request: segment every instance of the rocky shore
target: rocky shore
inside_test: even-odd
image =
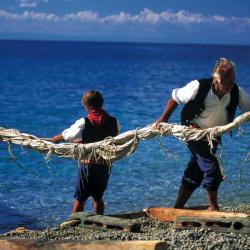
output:
[[[53,240],[80,240],[89,241],[104,240],[121,241],[144,240],[158,240],[165,241],[169,249],[250,249],[250,234],[213,232],[212,230],[199,229],[189,230],[177,230],[173,228],[173,223],[162,222],[145,217],[134,219],[140,227],[140,232],[137,233],[127,232],[116,230],[108,230],[104,231],[96,229],[83,228],[79,226],[74,226],[63,228],[63,229],[58,226],[40,231],[28,231],[30,230],[10,231],[1,237],[12,237],[14,236],[29,239],[36,239],[48,241]],[[233,212],[241,212],[250,213],[250,204],[245,203],[237,206],[223,207],[222,211]]]

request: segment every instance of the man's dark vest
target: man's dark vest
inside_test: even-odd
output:
[[[181,113],[181,123],[184,125],[190,125],[190,123],[194,118],[198,117],[205,108],[205,106],[204,102],[207,95],[212,85],[212,78],[208,78],[210,79],[203,79],[199,80],[199,88],[196,96],[194,100],[189,101],[183,108],[182,112]],[[236,83],[234,86],[231,92],[230,93],[230,102],[227,108],[228,118],[228,123],[232,122],[234,118],[237,106],[238,106],[239,102],[239,89]]]
[[[82,133],[82,142],[85,143],[90,143],[100,141],[110,136],[116,136],[118,132],[117,125],[117,120],[113,117],[109,116],[106,121],[97,128],[91,124],[91,123],[87,117],[85,119],[85,125],[84,129]]]

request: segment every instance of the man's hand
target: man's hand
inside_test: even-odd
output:
[[[54,143],[56,143],[60,141],[64,141],[64,139],[62,135],[63,134],[58,134],[60,135],[57,135],[51,138],[51,141]]]
[[[155,122],[156,129],[157,127],[158,129],[158,125],[162,122],[166,122],[163,116],[159,117]]]
[[[82,143],[82,140],[80,139],[76,139],[72,142],[77,143]]]

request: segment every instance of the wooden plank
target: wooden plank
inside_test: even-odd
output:
[[[25,239],[19,239],[13,238],[11,239],[7,238],[0,240],[0,250],[46,250],[50,249],[57,250],[67,250],[71,249],[78,250],[161,250],[168,249],[168,243],[161,241],[102,241],[80,241],[72,240],[50,241],[33,240]]]
[[[81,226],[84,227],[90,227],[98,229],[105,229],[109,230],[111,229],[116,230],[120,230],[134,232],[138,232],[139,230],[139,226],[134,222],[128,219],[118,218],[109,216],[93,214],[89,214],[84,212],[78,212],[76,213],[72,213],[70,218],[73,220],[76,219],[80,219],[81,221]]]
[[[201,205],[197,206],[185,207],[185,209],[194,210],[207,210],[209,207],[209,205]],[[218,205],[221,210],[221,208],[223,206],[220,205]]]
[[[189,229],[200,228],[211,229],[214,231],[226,232],[241,233],[250,234],[250,218],[232,217],[228,218],[220,217],[222,218],[206,217],[195,217],[177,216],[176,218],[174,227],[177,229]]]
[[[185,216],[200,217],[221,218],[239,217],[242,218],[250,218],[250,214],[244,213],[236,213],[222,212],[203,210],[182,209],[169,208],[165,208],[161,207],[162,208],[148,208],[144,210],[147,214],[149,217],[163,221],[170,222],[174,222],[177,216]]]

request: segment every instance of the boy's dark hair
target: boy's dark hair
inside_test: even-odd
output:
[[[82,103],[83,105],[87,105],[92,108],[97,109],[98,109],[102,108],[104,101],[103,97],[99,91],[96,91],[92,90],[87,92],[83,95],[82,99]]]

